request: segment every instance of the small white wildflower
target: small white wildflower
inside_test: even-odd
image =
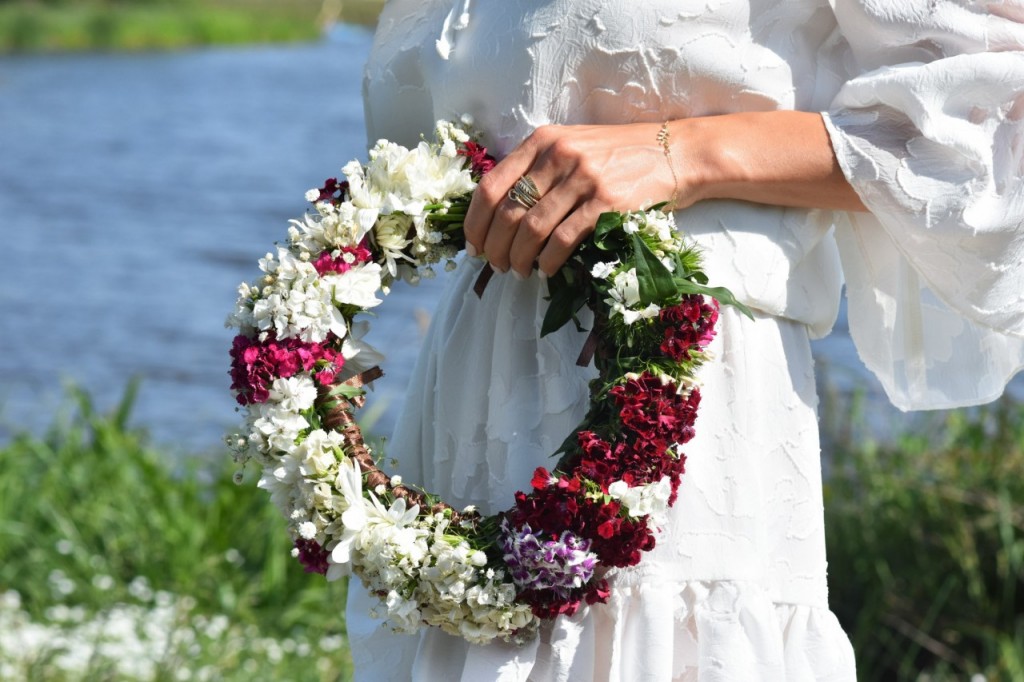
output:
[[[318,200],[320,196],[320,191],[317,189],[309,189],[305,194],[305,200],[311,203]]]
[[[308,520],[299,524],[297,529],[300,537],[306,540],[311,540],[316,536],[317,530],[316,525]]]
[[[70,555],[74,548],[73,543],[66,539],[60,539],[56,544],[56,549],[58,553],[65,556]]]
[[[396,474],[390,478],[390,483],[393,487],[401,485],[403,480],[401,476]]]
[[[102,591],[108,591],[114,586],[115,582],[111,576],[103,574],[98,574],[93,577],[92,582],[93,586]]]
[[[153,593],[148,580],[145,576],[136,576],[129,584],[128,591],[131,596],[140,601],[150,601],[153,597]]]
[[[591,275],[596,279],[605,279],[612,274],[619,263],[619,260],[609,262],[599,262],[594,265],[591,271]]]
[[[386,491],[386,488],[384,484],[379,484],[374,488],[374,492],[378,495],[384,495]]]

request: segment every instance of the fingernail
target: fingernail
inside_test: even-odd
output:
[[[548,277],[547,273],[542,270],[538,269],[537,271],[537,275],[540,280],[543,281],[548,279]]]
[[[476,247],[472,244],[466,241],[465,250],[469,257],[476,257],[478,254]]]
[[[514,278],[518,281],[523,281],[526,279],[522,274],[517,271],[513,269],[511,272]]]

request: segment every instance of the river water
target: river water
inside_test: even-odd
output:
[[[0,263],[0,444],[20,430],[43,431],[66,403],[69,382],[87,389],[103,410],[114,406],[132,376],[143,380],[133,419],[150,430],[159,445],[183,452],[215,452],[225,431],[238,423],[226,373],[231,332],[222,326],[240,281],[253,279],[258,258],[283,236],[288,220],[304,211],[303,193],[337,171],[346,160],[366,154],[359,79],[371,37],[367,29],[339,25],[324,41],[308,45],[217,49],[156,54],[0,57],[0,228],[6,253]],[[379,432],[389,431],[415,358],[422,325],[441,287],[440,280],[415,288],[397,287],[386,304],[387,314],[374,322],[371,339],[390,357],[367,411],[376,415]],[[881,405],[877,383],[860,368],[842,320],[831,337],[815,344],[816,357],[840,389],[863,385],[871,402]]]

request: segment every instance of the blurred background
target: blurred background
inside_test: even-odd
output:
[[[223,327],[240,281],[253,279],[257,260],[305,209],[303,193],[366,151],[360,83],[379,0],[0,0],[0,229],[9,252],[0,275],[0,680],[347,680],[343,585],[305,574],[291,558],[283,525],[249,473],[239,486],[221,439],[237,422],[227,374],[231,332]],[[875,380],[860,366],[842,318],[833,335],[814,344],[819,367],[832,604],[857,647],[862,680],[1024,680],[1024,414],[1021,378],[1003,401],[982,409],[908,416],[889,408]],[[370,338],[389,358],[364,416],[365,429],[389,434],[416,354],[421,331],[443,281],[395,289]]]

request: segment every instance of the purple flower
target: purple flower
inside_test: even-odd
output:
[[[503,559],[508,566],[513,580],[521,590],[550,590],[561,599],[568,599],[571,591],[581,588],[593,578],[598,556],[590,551],[591,540],[577,536],[569,530],[563,531],[559,537],[546,540],[536,535],[528,524],[513,529],[505,518],[502,522],[499,544],[504,554]]]

